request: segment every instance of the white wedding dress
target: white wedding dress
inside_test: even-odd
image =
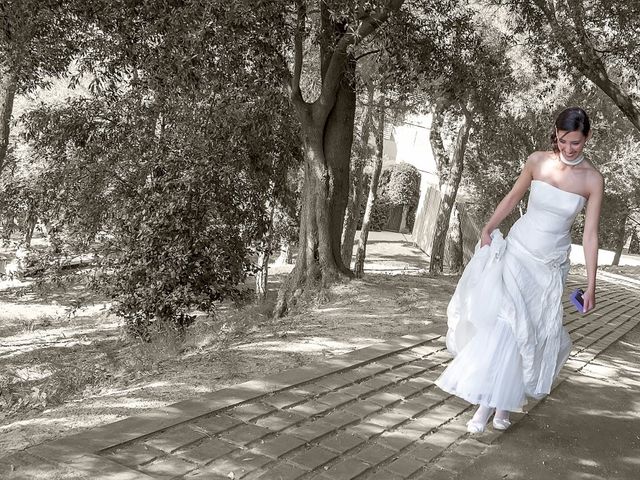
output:
[[[505,240],[497,229],[492,234],[491,244],[478,249],[466,267],[448,307],[447,348],[455,357],[435,383],[442,389],[475,404],[480,404],[502,410],[521,411],[527,396],[539,398],[549,393],[553,382],[571,351],[571,341],[562,324],[562,297],[564,284],[569,268],[570,230],[576,216],[582,209],[586,201],[583,196],[563,190],[541,180],[532,180],[527,211],[512,227]]]

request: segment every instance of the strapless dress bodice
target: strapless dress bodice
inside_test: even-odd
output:
[[[512,226],[508,236],[511,242],[515,242],[535,256],[543,257],[554,256],[567,251],[571,244],[570,229],[577,215],[582,209],[586,201],[585,197],[575,193],[566,191],[540,180],[532,180],[531,187],[526,213]]]

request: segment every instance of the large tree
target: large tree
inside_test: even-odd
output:
[[[382,27],[402,6],[404,0],[387,0],[375,5],[346,2],[319,1],[319,13],[311,13],[310,2],[298,0],[296,4],[296,25],[294,39],[292,72],[287,70],[286,83],[302,129],[302,139],[305,161],[305,172],[298,255],[294,270],[281,290],[275,314],[280,315],[286,313],[295,291],[310,285],[325,285],[338,279],[351,277],[352,273],[342,260],[341,251],[342,230],[349,189],[349,169],[353,136],[356,96],[355,82],[356,58],[354,54],[356,47]],[[307,34],[312,31],[309,21],[313,20],[320,63],[317,97],[312,101],[305,100],[301,87]]]
[[[104,267],[102,283],[115,300],[115,310],[126,318],[131,331],[144,336],[153,322],[183,326],[194,308],[211,311],[217,301],[237,295],[239,286],[251,269],[249,246],[262,239],[270,220],[269,203],[277,200],[284,189],[286,171],[300,159],[298,126],[273,62],[267,61],[265,40],[279,45],[277,36],[268,34],[284,18],[271,16],[272,11],[252,12],[250,5],[230,5],[225,3],[175,2],[164,4],[95,1],[87,5],[83,21],[94,26],[95,35],[84,38],[85,55],[78,60],[79,71],[91,73],[91,95],[54,106],[40,106],[26,117],[28,139],[34,146],[42,174],[35,177],[45,200],[39,207],[41,217],[55,219],[65,240],[84,238],[83,249],[91,243]],[[229,39],[235,40],[238,49],[228,50]],[[258,15],[263,13],[270,23],[260,23]]]
[[[301,123],[305,156],[305,182],[300,234],[300,247],[295,268],[281,290],[276,311],[278,315],[285,313],[293,299],[309,285],[325,285],[337,279],[351,277],[351,273],[344,263],[348,253],[340,250],[349,185],[349,167],[354,128],[356,97],[356,81],[364,58],[368,69],[389,77],[386,82],[388,98],[397,98],[399,92],[417,92],[423,77],[432,78],[440,73],[440,56],[436,54],[437,46],[445,43],[450,32],[457,28],[460,7],[455,0],[383,0],[376,2],[331,1],[321,0],[316,2],[300,0],[296,2],[296,25],[293,43],[292,68],[286,76],[291,98]],[[316,91],[305,96],[301,86],[305,62],[311,50],[319,59],[320,67],[311,74]]]

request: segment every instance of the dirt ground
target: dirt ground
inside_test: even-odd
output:
[[[0,457],[38,443],[74,433],[151,409],[222,388],[256,377],[285,370],[423,329],[432,322],[445,322],[446,305],[458,279],[454,276],[431,277],[425,271],[426,257],[401,234],[375,233],[370,238],[365,278],[334,286],[317,303],[305,305],[292,315],[278,320],[271,319],[269,313],[278,285],[290,267],[274,268],[269,302],[261,306],[249,305],[239,308],[224,304],[215,317],[199,317],[182,343],[167,337],[160,337],[150,344],[133,343],[123,335],[120,321],[109,313],[107,302],[91,294],[81,282],[66,288],[36,293],[28,288],[0,291]]]

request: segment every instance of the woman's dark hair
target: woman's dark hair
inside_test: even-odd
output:
[[[557,144],[558,139],[557,136],[556,131],[561,130],[569,132],[580,131],[585,136],[587,136],[591,129],[590,120],[586,112],[582,108],[576,107],[572,107],[564,110],[557,116],[553,130],[551,134],[551,141],[553,149],[556,153],[559,151]]]

